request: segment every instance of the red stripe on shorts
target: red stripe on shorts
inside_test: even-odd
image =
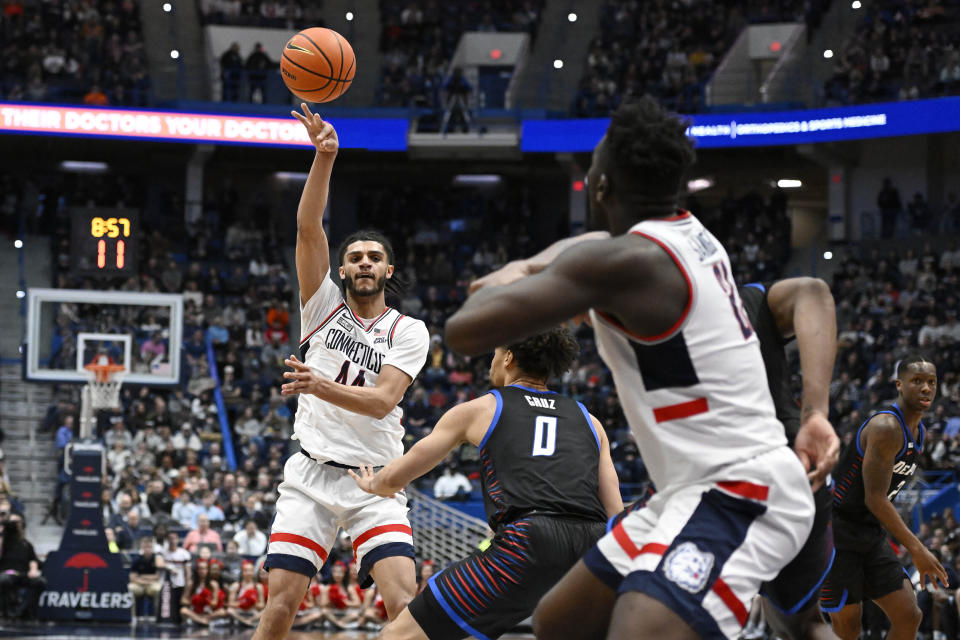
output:
[[[365,532],[356,538],[353,543],[354,552],[355,556],[359,547],[365,542],[375,536],[391,532],[395,532],[406,533],[412,537],[412,530],[410,526],[403,524],[391,524],[375,527]]]
[[[748,616],[748,612],[745,606],[722,579],[718,577],[712,588],[713,592],[719,597],[735,616],[742,627],[746,623]]]
[[[657,543],[648,543],[638,549],[624,529],[621,522],[612,531],[614,537],[624,551],[632,559],[647,553],[659,555],[663,555],[668,548],[668,545]]]
[[[769,487],[741,481],[735,481],[731,482],[718,482],[717,486],[724,490],[749,499],[760,501],[766,501],[768,497]]]
[[[706,398],[698,398],[691,401],[670,405],[653,409],[654,417],[657,423],[685,418],[704,413],[709,411],[708,403]]]
[[[325,562],[327,558],[327,553],[322,546],[308,538],[299,535],[288,533],[272,533],[268,542],[285,542],[295,544],[310,549],[318,554],[322,562]]]

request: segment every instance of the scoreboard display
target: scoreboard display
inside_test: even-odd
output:
[[[117,277],[127,275],[137,275],[138,259],[138,248],[140,241],[139,211],[124,209],[82,208],[71,211],[71,261],[73,268],[84,275],[101,275],[107,277]]]

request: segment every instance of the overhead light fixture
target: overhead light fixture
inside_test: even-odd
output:
[[[860,9],[862,5],[860,1],[861,0],[854,0],[851,5],[852,9],[856,10]]]
[[[107,171],[108,167],[107,163],[90,161],[75,161],[65,160],[60,163],[61,170],[70,172],[85,173],[102,173]]]
[[[352,21],[354,19],[354,15],[352,11],[347,11],[345,15],[345,19],[348,21]]]
[[[454,177],[453,184],[457,186],[494,186],[500,184],[502,180],[502,176],[495,174],[459,174]]]
[[[833,57],[834,53],[831,49],[826,49],[823,53],[823,57],[826,59],[830,59]]]
[[[572,12],[570,13],[569,13],[567,17],[569,22],[574,23],[572,22],[576,22],[577,18],[577,14]]]
[[[702,177],[700,178],[693,179],[687,182],[687,189],[689,193],[693,193],[707,189],[714,186],[715,182],[713,178],[709,177]]]
[[[21,239],[16,239],[14,243],[15,248],[20,249],[23,247],[23,243]]]
[[[294,172],[278,171],[273,174],[275,178],[282,181],[297,182],[305,182],[308,177],[308,173],[304,172]]]
[[[802,187],[802,181],[797,179],[778,179],[777,182],[777,187],[785,189],[794,188],[798,188]]]
[[[823,252],[823,259],[827,260],[831,260],[833,257],[833,253],[828,250]]]
[[[555,59],[553,63],[554,68],[556,69],[560,69],[562,68],[564,63],[561,59]]]
[[[170,51],[170,57],[173,59],[177,59],[181,56],[178,50],[175,49]]]
[[[162,6],[163,11],[168,13],[172,11],[172,7],[171,3],[167,2],[169,3],[164,3]]]

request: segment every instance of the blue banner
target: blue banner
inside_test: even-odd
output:
[[[827,142],[960,131],[960,96],[926,100],[792,111],[701,114],[686,117],[689,121],[688,135],[695,139],[698,148],[752,147]],[[527,152],[587,152],[592,150],[605,133],[609,123],[609,118],[568,120],[523,120],[521,150]]]
[[[119,554],[109,552],[104,532],[100,499],[103,475],[103,448],[100,444],[73,443],[71,459],[71,507],[59,549],[49,553],[44,564],[46,587],[39,600],[38,617],[45,620],[84,620],[129,622],[134,598],[128,587],[129,575]]]

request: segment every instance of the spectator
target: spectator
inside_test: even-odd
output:
[[[106,94],[101,90],[100,86],[95,84],[91,88],[84,96],[83,103],[90,106],[105,106],[109,105],[109,100]]]
[[[198,435],[194,431],[192,425],[188,420],[181,425],[181,429],[170,439],[175,450],[182,451],[189,449],[195,452],[199,452],[204,448]]]
[[[248,102],[263,103],[268,101],[266,82],[268,72],[275,66],[266,53],[262,44],[258,42],[245,62],[245,68],[248,75],[249,89]]]
[[[164,566],[164,557],[154,554],[154,541],[152,537],[146,536],[141,538],[139,543],[140,555],[131,563],[129,589],[134,596],[133,617],[135,622],[137,618],[137,601],[146,596],[152,601],[152,610],[154,617],[158,609],[157,604],[161,586],[160,571]]]
[[[187,568],[191,560],[191,554],[180,545],[179,537],[176,532],[171,531],[166,534],[166,538],[161,552],[164,560],[164,564],[173,594],[173,602],[178,603],[182,597],[184,588],[186,584]]]
[[[468,478],[460,471],[449,466],[444,466],[441,477],[436,480],[433,490],[435,498],[442,501],[465,501],[469,499],[472,490],[472,486]]]
[[[244,523],[243,529],[235,534],[233,539],[238,545],[240,554],[246,556],[258,556],[262,555],[266,552],[267,544],[267,539],[265,534],[259,530],[256,521],[252,519],[248,519]]]
[[[192,528],[199,528],[199,517],[206,516],[209,522],[216,522],[222,524],[225,518],[223,511],[215,503],[216,495],[210,490],[203,492],[201,504],[194,514]]]
[[[166,344],[159,332],[153,335],[141,345],[141,359],[153,366],[163,361],[166,355]]]
[[[165,490],[164,485],[162,480],[156,479],[149,482],[147,490],[147,505],[151,513],[154,518],[162,517],[162,515],[171,516],[173,507],[173,500],[169,493]]]
[[[914,197],[907,206],[907,210],[911,224],[912,229],[921,233],[926,229],[930,222],[930,210],[928,205],[922,194],[917,192]]]
[[[237,582],[240,578],[243,559],[240,555],[238,550],[239,548],[237,542],[230,538],[225,545],[226,550],[221,560],[223,564],[222,574],[222,582],[229,585]]]
[[[893,237],[896,227],[897,218],[902,208],[899,192],[892,184],[890,178],[884,178],[881,189],[878,195],[877,203],[881,214],[882,230],[881,235],[885,238]]]
[[[122,441],[115,440],[112,448],[108,451],[107,456],[108,463],[111,471],[114,475],[118,475],[129,466],[133,463],[133,453]]]
[[[139,512],[135,510],[130,510],[127,514],[126,520],[120,520],[116,521],[112,528],[114,532],[116,541],[119,549],[126,551],[134,548],[135,541],[140,537],[139,533],[141,521]]]
[[[0,611],[3,617],[9,619],[34,619],[40,596],[46,584],[40,570],[39,560],[32,544],[24,537],[24,520],[19,514],[9,514],[1,524],[0,539]],[[22,592],[22,598],[16,597]]]
[[[241,76],[243,69],[243,61],[240,54],[239,42],[233,42],[227,50],[221,55],[220,60],[222,88],[222,100],[226,102],[235,102],[239,101],[240,92]]]
[[[59,427],[56,433],[55,439],[57,451],[57,471],[58,475],[51,508],[59,524],[60,521],[62,504],[63,489],[70,480],[65,470],[66,454],[66,447],[73,440],[74,432],[74,419],[72,415],[65,415],[63,425]]]
[[[172,519],[183,527],[188,529],[193,527],[200,507],[192,502],[192,497],[190,491],[183,491],[180,495],[178,501],[173,505],[171,513]]]
[[[194,554],[197,550],[199,545],[204,544],[214,545],[219,553],[223,550],[221,539],[218,533],[210,528],[210,520],[208,516],[204,514],[199,514],[196,520],[197,524],[195,529],[191,530],[187,535],[184,541],[183,548]]]
[[[125,449],[131,449],[133,440],[131,435],[126,429],[122,421],[115,422],[111,429],[105,434],[104,439],[106,445],[108,449],[113,450],[116,444],[120,444]]]

